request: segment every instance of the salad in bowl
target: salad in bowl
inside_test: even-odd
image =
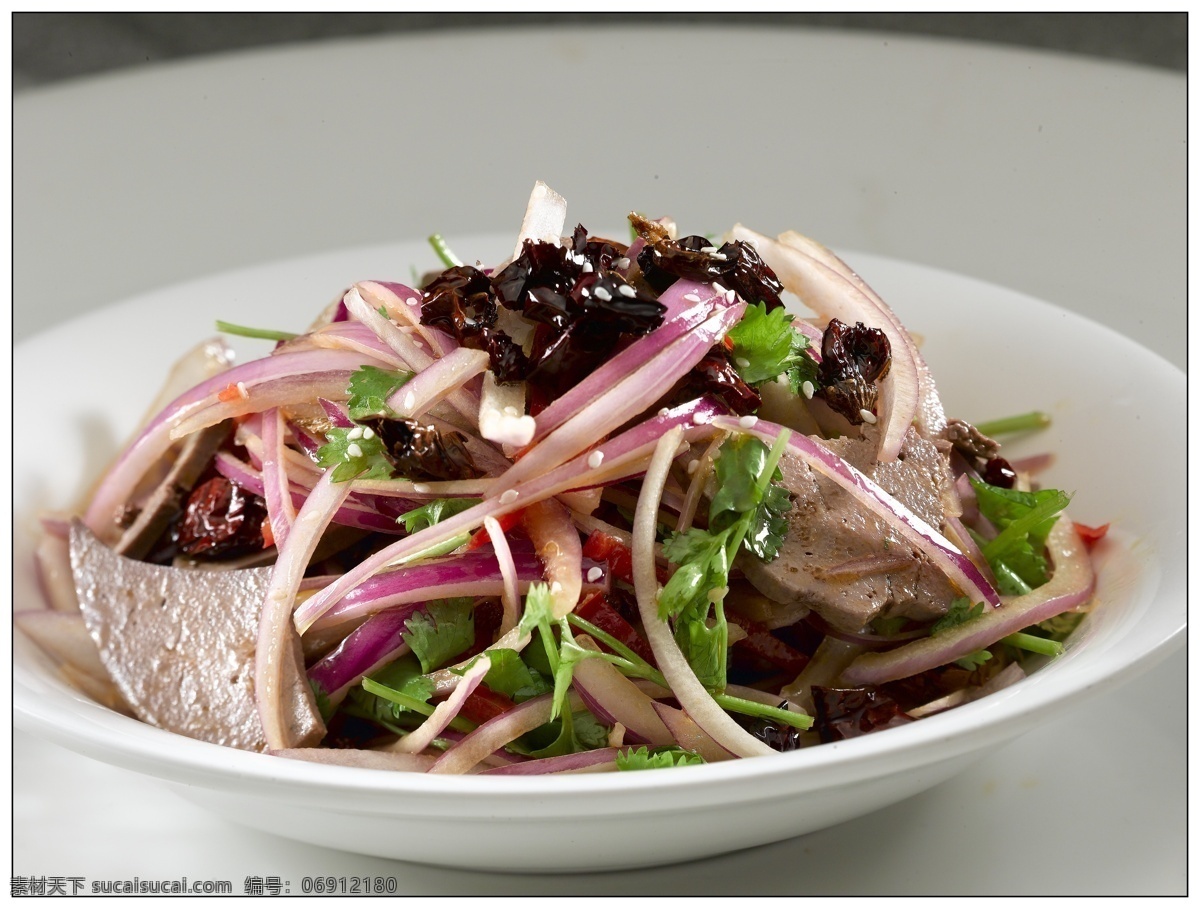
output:
[[[1097,581],[1089,548],[1107,531],[1071,521],[1068,493],[1037,484],[1048,457],[1007,460],[996,437],[1045,425],[1040,413],[978,425],[946,413],[916,339],[861,277],[825,247],[795,232],[769,238],[738,225],[723,238],[680,235],[673,221],[630,214],[630,235],[618,240],[567,227],[565,200],[538,183],[508,260],[464,265],[441,238],[432,238],[446,267],[404,283],[368,279],[349,286],[302,332],[220,324],[222,331],[275,340],[271,355],[235,366],[220,338],[204,342],[180,362],[140,428],[75,515],[45,515],[36,558],[48,608],[17,612],[15,623],[52,657],[71,684],[98,702],[181,736],[289,759],[405,773],[535,776],[638,770],[760,757],[880,734],[1001,691],[1056,654],[1091,604]]]

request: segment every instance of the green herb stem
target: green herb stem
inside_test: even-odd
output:
[[[442,235],[434,233],[427,239],[440,259],[448,267],[456,267],[464,265],[463,261],[457,257],[449,247]]]
[[[295,333],[243,326],[223,321],[217,319],[216,324],[217,330],[227,334],[244,337],[277,341],[289,341],[299,336]]]
[[[1055,657],[1060,656],[1063,652],[1064,648],[1061,642],[1018,631],[1003,638],[1002,642],[1011,646],[1034,653]]]
[[[1026,413],[975,424],[980,433],[989,436],[994,436],[1042,429],[1050,426],[1051,420],[1049,415],[1040,411],[1033,411]]]

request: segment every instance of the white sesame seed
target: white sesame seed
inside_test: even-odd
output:
[[[621,257],[613,262],[613,268],[620,270],[627,269],[631,263],[629,258],[625,257]]]
[[[356,442],[352,442],[346,449],[346,452],[349,458],[360,458],[363,454],[361,447]]]
[[[591,262],[587,261],[584,261],[581,270],[583,274],[591,273],[595,270]]]
[[[561,582],[555,580],[550,587],[550,593],[553,594],[561,593],[563,589]]]
[[[415,398],[414,393],[410,391],[404,397],[403,405],[406,410],[411,410],[415,404]]]
[[[586,297],[590,295],[590,288],[584,287],[580,289],[580,296]]]
[[[704,425],[707,421],[707,416],[701,413],[697,412],[692,414],[692,422],[696,425]]]
[[[611,293],[603,286],[597,286],[594,290],[594,295],[602,301],[607,302],[612,299]]]
[[[727,303],[732,304],[736,302],[737,297],[736,292],[732,290],[728,290],[725,294],[725,299]]]
[[[758,421],[758,417],[753,415],[744,415],[739,420],[739,426],[744,429],[750,429],[754,427]]]
[[[596,469],[600,467],[604,458],[604,453],[599,450],[593,450],[589,456],[587,461],[589,468]]]
[[[669,413],[669,409],[665,407],[658,410],[658,417],[666,417]]]
[[[750,365],[750,361],[743,357],[736,357],[735,360],[736,365],[742,368],[748,367]]]
[[[859,414],[863,421],[874,425],[877,421],[877,417],[867,409],[860,409]]]
[[[364,427],[362,431],[362,438],[365,440],[369,440],[375,437],[375,433],[372,429],[368,427]]]
[[[500,503],[506,505],[511,503],[517,499],[519,495],[518,491],[514,489],[509,489],[504,491],[499,498]]]
[[[356,440],[363,437],[363,427],[356,426],[348,432],[346,438],[349,440]]]
[[[406,300],[408,305],[413,306],[421,306],[421,299],[418,297],[411,297]]]
[[[687,472],[689,476],[694,475],[699,468],[701,462],[697,459],[693,459],[688,463],[687,468]]]
[[[654,597],[656,603],[661,599],[664,590],[663,586],[659,585],[656,589]]]
[[[700,249],[700,253],[711,254],[717,252],[718,248],[714,246],[705,246]]]
[[[244,399],[249,399],[249,393],[244,382],[238,382],[236,386],[240,396]]]
[[[806,380],[802,385],[802,391],[806,399],[812,399],[815,392],[815,388],[812,382]]]
[[[636,297],[636,291],[631,285],[620,285],[618,288],[618,292],[623,296],[630,298]]]
[[[428,484],[422,483],[413,483],[413,491],[417,493],[428,493],[431,488]]]
[[[714,293],[719,294],[725,294],[727,290],[724,286],[719,283],[714,282],[711,286]]]
[[[709,255],[714,259],[720,261],[728,261],[728,257],[726,254],[715,252]]]
[[[599,566],[594,566],[588,570],[586,577],[588,582],[593,583],[600,579],[603,575],[603,571]]]
[[[689,292],[684,294],[682,298],[685,301],[689,302],[696,303],[700,302],[700,298],[695,292]]]

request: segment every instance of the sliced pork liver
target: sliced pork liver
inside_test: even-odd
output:
[[[847,632],[858,632],[878,615],[931,619],[944,613],[957,593],[950,583],[915,550],[837,485],[813,472],[799,456],[789,452],[780,463],[784,483],[794,496],[787,537],[777,559],[767,564],[747,554],[738,561],[748,580],[764,595],[784,605],[807,605],[834,627]],[[872,438],[828,440],[821,443],[870,477],[934,528],[941,529],[943,498],[949,484],[945,458],[933,444],[909,430],[899,460],[886,464],[874,463],[877,444]]]
[[[271,576],[271,568],[229,571],[202,571],[159,566],[124,558],[106,546],[80,521],[74,521],[70,533],[70,557],[81,610],[106,670],[142,721],[204,741],[254,751],[266,750],[266,743],[256,704],[253,681],[254,658],[261,608]],[[325,732],[303,666],[298,635],[294,641],[294,659],[285,663],[285,700],[292,748],[317,744]]]

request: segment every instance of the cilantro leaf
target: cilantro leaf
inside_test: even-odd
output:
[[[575,713],[567,710],[560,717],[529,734],[529,741],[535,745],[553,736],[549,744],[532,749],[528,752],[531,757],[537,758],[561,756],[606,746],[608,741],[608,729],[598,722],[594,716],[586,710]]]
[[[554,686],[539,672],[526,664],[518,651],[505,648],[498,648],[487,651],[491,662],[489,670],[485,677],[484,682],[490,689],[506,696],[518,703],[549,692]]]
[[[645,770],[702,764],[706,761],[698,754],[678,746],[660,747],[652,750],[643,744],[637,748],[621,751],[616,758],[616,765],[620,771]]]
[[[786,515],[791,508],[791,497],[786,488],[773,484],[765,492],[762,501],[752,514],[749,527],[743,542],[744,547],[764,561],[769,562],[776,558],[787,534],[788,526]]]
[[[1040,586],[1048,581],[1047,564],[1044,554],[1046,538],[1060,514],[1070,502],[1070,496],[1060,490],[1050,489],[1028,492],[994,486],[971,478],[980,511],[1000,531],[995,538],[982,544],[982,552],[992,568],[1003,593],[1023,593]]]
[[[930,629],[930,635],[936,636],[982,615],[984,610],[983,602],[972,605],[968,597],[959,597],[953,601],[947,611]]]
[[[469,596],[432,602],[426,607],[426,611],[416,613],[405,622],[407,630],[402,637],[420,661],[423,673],[428,673],[469,648],[474,642],[475,633],[473,611],[474,601]]]
[[[326,434],[329,441],[317,450],[317,463],[322,467],[333,470],[333,482],[344,482],[356,478],[373,479],[386,479],[392,477],[392,467],[384,456],[384,445],[375,433],[368,438],[363,427],[356,426],[351,428],[330,428]]]
[[[435,709],[428,703],[434,692],[433,681],[422,675],[417,660],[408,654],[362,680],[361,685],[350,690],[341,708],[347,714],[370,720],[398,734],[403,734],[417,725]]]
[[[393,412],[386,402],[393,393],[412,378],[412,373],[400,371],[391,371],[367,365],[361,367],[351,375],[348,388],[349,398],[347,404],[350,419],[357,422],[369,417],[382,416],[390,416]]]
[[[432,526],[480,503],[479,498],[459,497],[457,498],[442,498],[433,500],[400,516],[396,522],[403,522],[407,532],[411,534]]]
[[[815,381],[817,374],[817,364],[806,352],[810,346],[809,338],[792,326],[792,316],[781,308],[768,311],[765,302],[748,306],[742,319],[727,334],[733,345],[732,356],[741,376],[748,384],[755,385],[786,375],[794,394],[798,394],[803,381]]]

